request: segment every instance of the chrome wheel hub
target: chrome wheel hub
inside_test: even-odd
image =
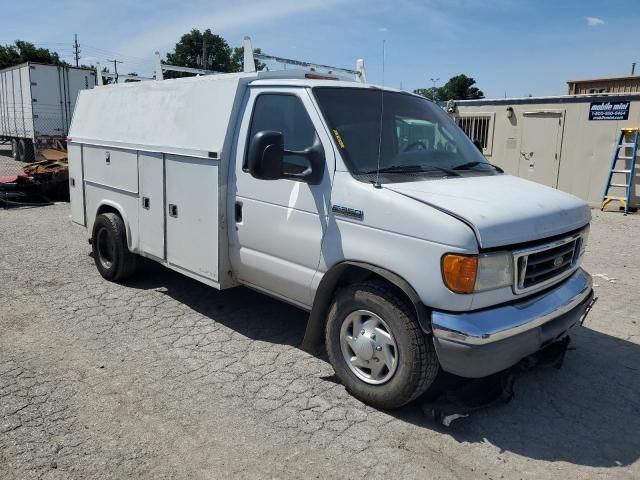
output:
[[[384,320],[374,313],[364,310],[358,310],[349,314],[343,322],[340,333],[340,342],[342,354],[350,369],[357,377],[369,384],[381,384],[387,382],[394,375],[398,364],[398,350],[390,329]]]

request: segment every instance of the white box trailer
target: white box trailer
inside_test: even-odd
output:
[[[0,141],[11,142],[13,158],[25,161],[34,161],[37,150],[58,141],[64,144],[67,135],[79,90],[90,89],[95,86],[95,71],[67,66],[44,65],[30,62],[0,71]]]
[[[507,175],[490,164],[441,108],[420,96],[362,83],[332,80],[316,71],[249,72],[107,86],[80,92],[69,136],[71,217],[88,232],[97,269],[106,280],[123,281],[133,273],[140,255],[219,289],[245,285],[310,311],[303,347],[311,349],[324,342],[336,374],[352,394],[376,407],[393,408],[406,404],[430,387],[440,369],[467,377],[482,377],[509,367],[549,344],[563,339],[571,327],[578,325],[593,296],[591,278],[580,266],[586,246],[590,210],[584,202],[566,193]]]

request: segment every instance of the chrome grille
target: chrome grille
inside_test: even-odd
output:
[[[586,230],[562,239],[514,252],[514,264],[516,268],[516,275],[514,289],[515,293],[522,293],[549,285],[567,276],[576,270],[583,253]]]

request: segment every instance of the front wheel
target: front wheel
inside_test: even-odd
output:
[[[440,369],[434,347],[418,324],[413,310],[396,289],[382,281],[369,281],[346,287],[336,295],[329,312],[326,328],[326,346],[329,359],[337,375],[350,393],[362,401],[375,407],[389,409],[401,407],[421,395],[434,381]]]

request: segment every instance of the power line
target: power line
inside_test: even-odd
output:
[[[125,54],[118,52],[85,44],[85,49],[87,48],[98,53],[116,56],[120,58],[140,60],[153,62],[150,54],[150,57],[141,57],[130,55]]]

